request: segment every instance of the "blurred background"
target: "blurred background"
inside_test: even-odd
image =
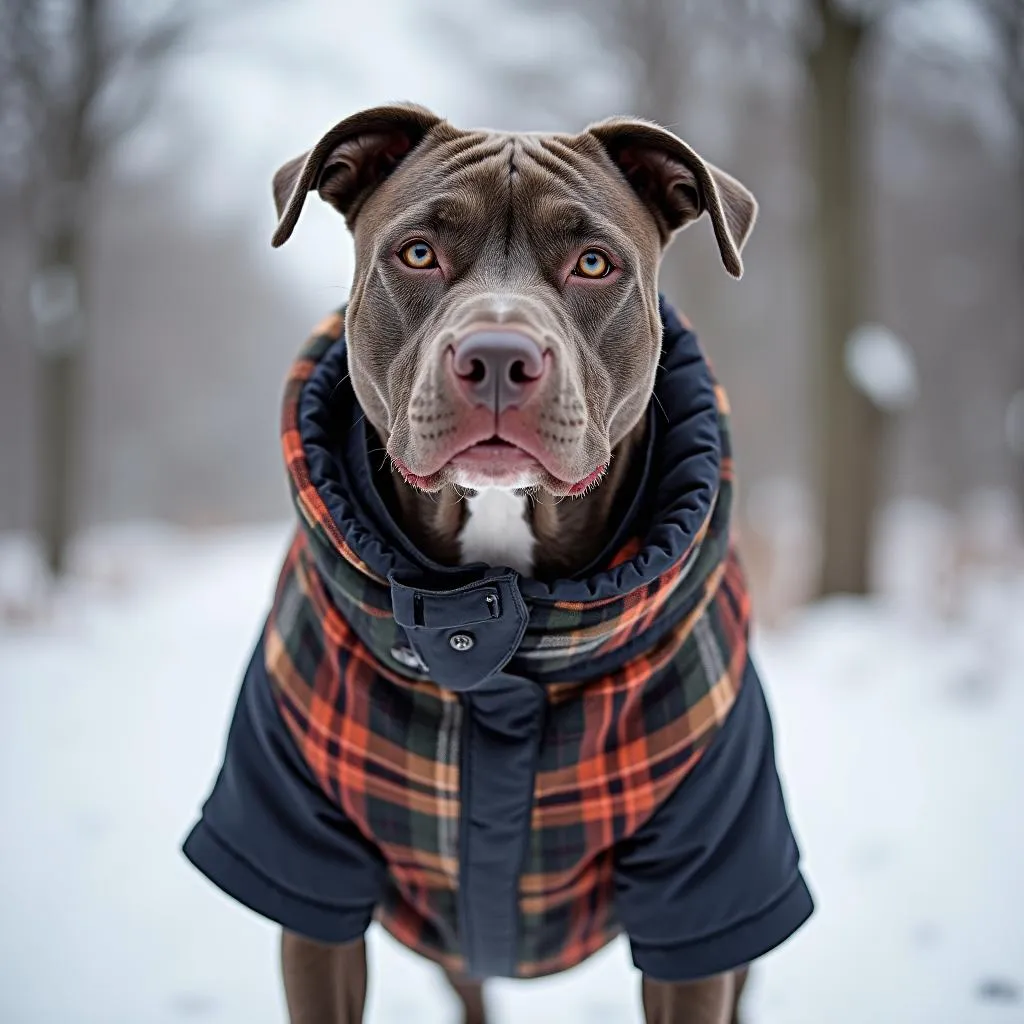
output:
[[[1024,349],[1024,0],[520,0],[519,4],[236,0],[5,0],[0,9],[0,776],[0,1024],[282,1020],[271,929],[216,894],[186,868],[175,849],[213,776],[241,669],[268,603],[291,515],[278,443],[279,390],[290,360],[316,320],[346,300],[353,254],[340,217],[312,203],[289,246],[272,252],[271,173],[349,112],[394,98],[423,102],[461,126],[577,131],[602,116],[631,112],[663,123],[751,187],[762,205],[739,284],[723,273],[706,220],[681,235],[664,263],[661,288],[694,322],[732,401],[741,485],[739,534],[756,598],[759,646],[779,729],[779,753],[819,915],[766,963],[752,985],[749,1022],[1024,1022]],[[618,944],[575,973],[540,984],[495,986],[497,1021],[639,1021],[637,983]],[[381,983],[371,992],[371,1022],[456,1020],[432,972],[374,933]]]

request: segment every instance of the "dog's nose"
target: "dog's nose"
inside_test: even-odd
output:
[[[474,404],[489,407],[500,413],[509,408],[521,406],[535,389],[545,372],[545,360],[539,345],[525,334],[514,331],[496,331],[477,331],[467,335],[455,349],[453,364],[454,373],[465,394]]]

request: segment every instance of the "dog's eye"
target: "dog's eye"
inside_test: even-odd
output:
[[[408,244],[400,250],[399,257],[409,268],[420,270],[431,269],[437,266],[436,256],[432,247],[422,241],[415,241]]]
[[[579,258],[574,269],[574,273],[580,276],[592,279],[602,278],[608,275],[612,269],[612,265],[608,257],[598,249],[591,249],[583,253]]]

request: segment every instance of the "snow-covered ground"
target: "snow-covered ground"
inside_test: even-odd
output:
[[[48,616],[20,616],[13,579],[30,575],[9,544],[0,569],[0,1024],[268,1024],[282,1021],[274,929],[219,894],[186,865],[177,847],[213,777],[241,667],[261,621],[287,534],[284,526],[211,535],[119,530],[94,542]],[[897,604],[844,601],[813,607],[758,643],[777,725],[779,754],[819,913],[798,936],[763,962],[752,988],[752,1024],[1007,1024],[1024,1021],[1024,575],[977,578],[953,618],[940,622]],[[572,973],[544,982],[495,984],[492,995],[497,1022],[608,1024],[640,1021],[637,985],[624,945],[617,944]],[[374,933],[369,1021],[381,1024],[438,1024],[457,1019],[434,970]]]

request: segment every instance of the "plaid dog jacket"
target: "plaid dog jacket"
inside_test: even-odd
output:
[[[323,942],[351,942],[376,918],[398,941],[466,976],[538,976],[571,968],[625,930],[636,966],[655,979],[688,980],[744,965],[786,939],[813,911],[777,775],[769,714],[748,650],[749,599],[730,535],[732,470],[727,404],[689,328],[663,303],[664,340],[644,456],[644,481],[607,552],[578,577],[546,583],[485,565],[454,568],[432,564],[406,539],[381,498],[369,458],[368,429],[347,379],[342,312],[323,322],[295,363],[287,382],[282,425],[283,447],[299,521],[268,618],[243,682],[218,779],[183,850],[194,865],[229,895],[290,930]]]

